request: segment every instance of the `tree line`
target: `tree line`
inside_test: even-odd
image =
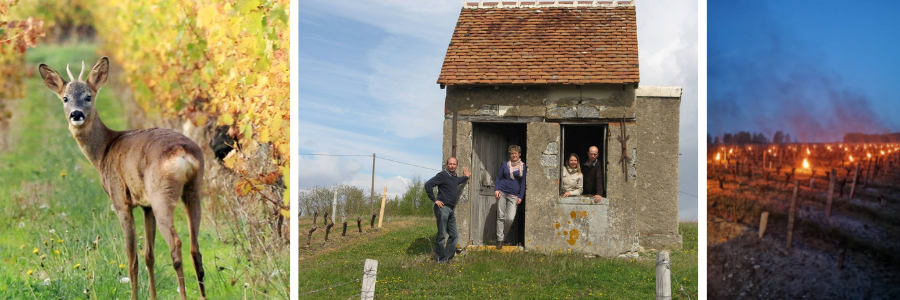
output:
[[[299,191],[300,216],[312,215],[317,211],[321,216],[325,212],[331,214],[333,201],[337,192],[336,216],[346,216],[348,220],[360,217],[366,221],[373,213],[377,214],[380,208],[381,194],[372,195],[371,192],[358,187],[344,184],[336,184],[329,187],[321,187],[317,186]],[[432,207],[433,203],[428,197],[425,191],[424,184],[420,176],[414,176],[407,186],[406,192],[399,196],[387,197],[385,205],[385,216],[429,216],[433,215]]]
[[[736,133],[724,133],[721,138],[718,136],[713,137],[707,133],[707,144],[710,145],[724,144],[733,145],[760,144],[770,144],[768,143],[782,144],[791,143],[791,136],[779,130],[773,135],[772,140],[768,139],[765,134],[753,132],[753,133],[746,131],[740,131]]]
[[[843,142],[846,143],[900,143],[900,132],[896,133],[878,134],[851,133],[847,133],[844,135]]]

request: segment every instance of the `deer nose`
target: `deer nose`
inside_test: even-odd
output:
[[[85,116],[82,111],[74,111],[70,113],[70,120],[75,121],[83,121],[85,120]]]

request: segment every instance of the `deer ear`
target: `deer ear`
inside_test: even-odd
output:
[[[108,76],[109,65],[109,61],[107,57],[103,57],[98,61],[92,69],[88,77],[87,82],[93,91],[96,92],[106,83]]]
[[[41,76],[46,87],[57,94],[57,95],[61,95],[65,86],[67,83],[59,74],[59,73],[51,68],[45,64],[39,64],[39,72]]]

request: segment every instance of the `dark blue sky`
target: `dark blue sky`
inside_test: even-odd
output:
[[[900,3],[892,1],[732,1],[708,1],[708,132],[714,136],[720,136],[725,132],[747,131],[762,132],[770,139],[776,130],[783,130],[794,138],[807,142],[838,141],[847,132],[883,133],[900,131],[900,123],[894,115],[900,111],[900,10]]]

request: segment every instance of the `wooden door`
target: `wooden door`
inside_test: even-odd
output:
[[[486,124],[476,124],[473,129],[473,164],[472,177],[469,184],[475,189],[476,193],[471,205],[471,215],[470,237],[473,245],[491,245],[496,243],[497,239],[496,232],[497,210],[496,199],[494,195],[494,186],[501,164],[507,160],[506,153],[509,142],[508,137],[499,128]]]

